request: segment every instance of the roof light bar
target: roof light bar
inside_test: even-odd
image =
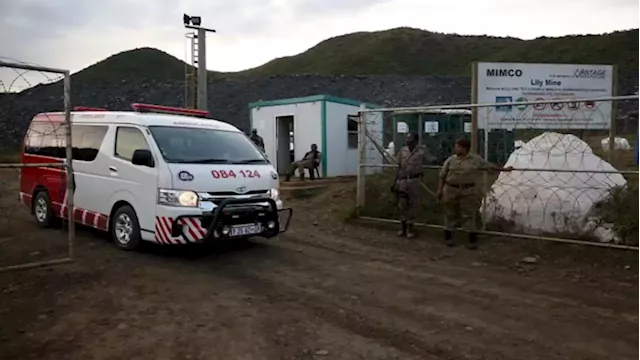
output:
[[[155,113],[160,113],[180,115],[199,117],[207,117],[210,112],[203,110],[190,109],[174,107],[158,105],[135,103],[131,105],[134,111],[142,113],[146,112]]]
[[[107,109],[94,107],[79,106],[75,106],[73,109],[78,112],[85,111],[108,111]]]

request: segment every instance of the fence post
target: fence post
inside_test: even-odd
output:
[[[362,111],[366,109],[364,105],[360,106],[358,125],[358,157],[357,182],[356,216],[360,216],[360,210],[365,204],[365,172],[366,170],[364,166],[366,162],[365,147],[366,135],[366,113]]]
[[[614,156],[615,144],[615,140],[617,129],[616,122],[617,124],[617,101],[612,99],[611,102],[611,116],[610,121],[611,121],[609,134],[608,155],[608,159],[609,163],[612,163]],[[617,96],[617,67],[615,66],[613,67],[612,82],[612,93],[613,97]]]
[[[487,203],[486,199],[488,198],[487,194],[489,193],[490,189],[487,185],[488,185],[488,176],[487,171],[483,171],[483,185],[482,183],[484,197],[482,204],[482,214],[481,218],[482,224],[482,229],[486,231],[487,224],[486,217],[487,207]],[[492,107],[486,107],[485,109],[486,113],[484,117],[484,150],[483,152],[485,161],[489,161],[489,118]]]
[[[74,254],[73,244],[75,237],[75,207],[74,203],[75,181],[75,177],[72,164],[73,160],[72,128],[71,115],[71,91],[70,72],[67,71],[64,75],[63,84],[64,98],[64,122],[67,128],[66,135],[66,154],[67,190],[66,203],[68,216],[68,255],[70,259],[73,259],[73,252]]]
[[[479,153],[478,140],[478,109],[476,105],[471,108],[472,113],[471,118],[471,135],[470,133],[471,152]],[[471,104],[478,104],[478,76],[477,72],[478,68],[478,63],[474,62],[472,65],[472,75]]]

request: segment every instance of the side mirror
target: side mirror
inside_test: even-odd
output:
[[[152,155],[150,151],[146,149],[139,149],[134,151],[131,162],[135,165],[151,167],[154,167],[154,160]]]

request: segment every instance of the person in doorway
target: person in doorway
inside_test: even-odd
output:
[[[264,143],[263,138],[262,137],[258,135],[257,129],[252,129],[252,131],[250,137],[250,138],[254,143],[256,145],[260,148],[263,153],[265,152]]]
[[[476,217],[477,211],[480,204],[481,196],[480,192],[476,185],[476,181],[480,176],[480,172],[489,170],[496,171],[512,171],[513,167],[502,167],[486,161],[480,156],[474,153],[470,153],[470,140],[462,138],[455,142],[453,155],[446,159],[439,174],[439,183],[437,193],[437,199],[443,201],[445,213],[445,228],[444,235],[446,246],[453,246],[453,231],[457,224],[468,232],[469,248],[477,249]]]
[[[401,147],[397,155],[397,165],[398,165],[395,182],[391,189],[396,195],[402,229],[398,232],[398,236],[403,237],[411,238],[415,237],[413,226],[420,201],[420,195],[421,179],[423,175],[423,165],[433,163],[436,159],[424,146],[418,145],[418,139],[416,135],[412,133],[406,134],[405,146]]]
[[[305,169],[310,169],[310,178],[312,181],[315,177],[314,170],[319,164],[321,160],[321,155],[317,148],[316,144],[311,144],[311,150],[304,155],[303,159],[293,162],[289,165],[289,169],[286,176],[286,181],[290,181],[291,176],[295,175],[295,170],[298,169],[301,181],[305,179]]]

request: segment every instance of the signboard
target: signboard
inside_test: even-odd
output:
[[[512,128],[561,129],[609,129],[611,123],[612,105],[611,101],[579,103],[552,103],[551,101],[559,99],[589,99],[613,96],[613,77],[614,67],[610,65],[533,64],[519,63],[478,63],[476,72],[477,98],[472,100],[476,103],[511,103],[541,101],[550,101],[550,103],[531,105],[498,105],[494,107],[478,109],[478,128],[503,129]]]
[[[433,134],[434,133],[438,133],[439,131],[439,123],[436,121],[425,121],[424,124],[424,132],[427,133]]]

